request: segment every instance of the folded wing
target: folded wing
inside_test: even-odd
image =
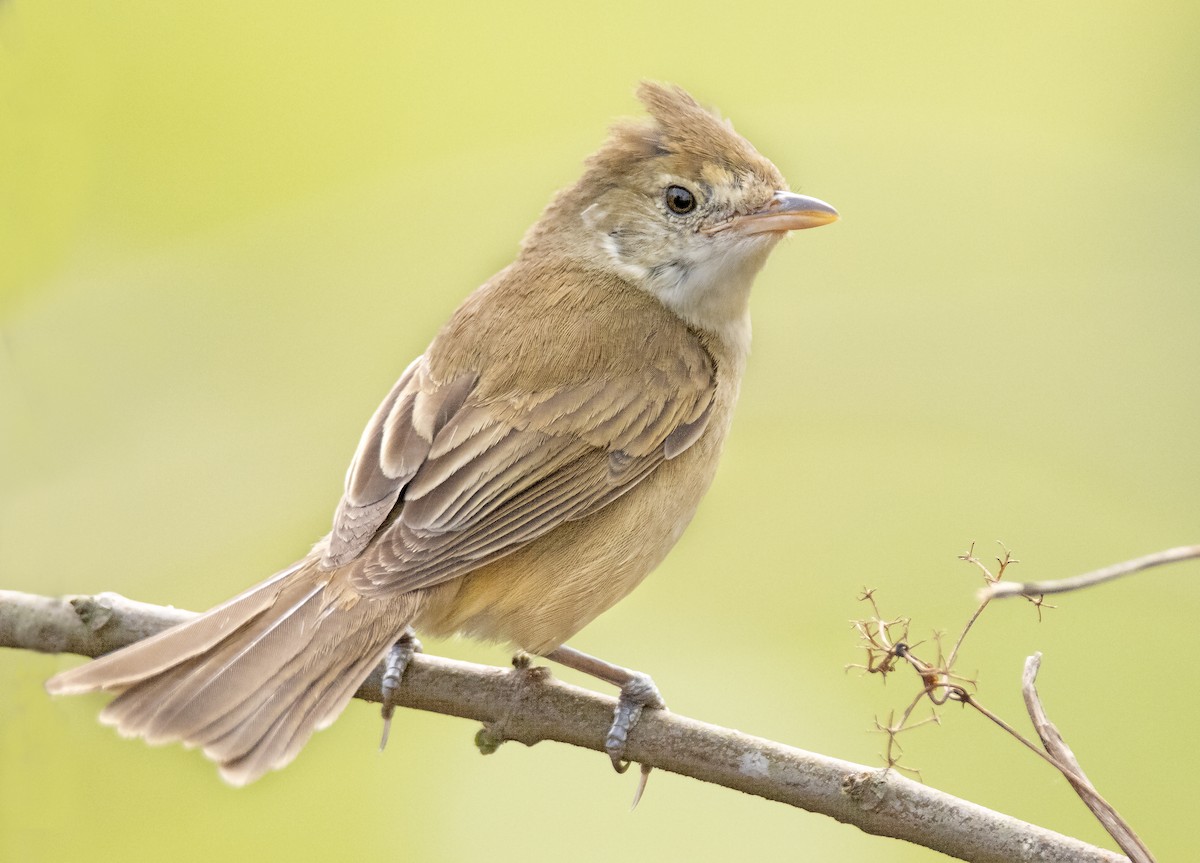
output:
[[[689,348],[642,368],[529,392],[495,393],[476,373],[462,372],[449,380],[437,380],[423,357],[409,367],[369,423],[350,469],[323,566],[330,568],[354,562],[353,584],[366,595],[402,592],[452,579],[520,548],[567,521],[582,518],[626,493],[667,459],[676,457],[698,440],[707,422],[715,390],[713,362],[698,342],[690,342]]]

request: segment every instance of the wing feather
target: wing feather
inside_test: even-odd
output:
[[[364,595],[404,592],[457,577],[520,548],[566,522],[582,518],[627,493],[666,460],[680,455],[699,440],[707,426],[716,390],[717,367],[699,337],[649,299],[635,294],[605,295],[630,308],[610,318],[626,335],[599,349],[588,329],[578,339],[548,338],[555,325],[548,320],[541,329],[506,329],[502,333],[466,331],[497,326],[495,317],[467,316],[454,319],[428,352],[409,367],[368,424],[353,461],[322,565],[327,568],[351,565],[350,582]],[[448,341],[470,346],[450,356],[442,348]],[[639,360],[634,347],[653,348]],[[571,315],[570,306],[553,314]],[[570,370],[588,368],[583,377]]]

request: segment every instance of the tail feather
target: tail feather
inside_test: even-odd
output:
[[[310,558],[207,613],[163,633],[53,678],[47,685],[51,692],[120,691],[100,716],[126,736],[140,736],[155,744],[177,740],[200,749],[220,765],[223,778],[240,786],[290,762],[316,730],[329,726],[415,615],[420,599],[412,594],[367,599],[350,590],[336,573],[321,571]]]
[[[321,658],[298,653],[289,663],[274,675],[271,688],[260,687],[245,700],[226,711],[219,713],[205,725],[195,730],[191,736],[206,739],[205,752],[215,760],[228,761],[241,757],[256,740],[265,739],[278,715],[269,706],[273,701],[296,705],[289,715],[299,717],[303,712],[301,704],[317,684],[313,670],[320,667]],[[364,678],[377,659],[372,655],[368,660]],[[343,673],[344,666],[333,665],[328,669],[333,673]],[[378,655],[386,651],[386,645]]]
[[[273,715],[263,709],[272,701],[296,702],[298,698],[297,677],[307,672],[304,655],[298,653],[286,667],[279,670],[273,679],[271,688],[260,687],[241,703],[219,713],[205,724],[196,728],[191,732],[192,736],[201,737],[207,740],[206,751],[210,756],[219,760],[229,760],[245,753],[230,739],[236,735],[239,739],[255,740],[266,732],[262,725],[264,717]]]
[[[260,614],[272,605],[284,581],[304,565],[301,561],[198,617],[73,669],[60,673],[46,682],[46,690],[52,694],[79,694],[101,690],[116,690],[169,669],[183,660],[200,654],[228,636],[229,632]],[[158,648],[165,641],[170,641],[170,650]]]
[[[326,585],[324,581],[313,584],[292,584],[280,591],[270,613],[262,613],[190,663],[158,676],[151,693],[135,685],[112,701],[101,714],[101,721],[116,726],[124,733],[146,727],[154,728],[154,737],[146,736],[147,742],[154,743],[186,738],[263,690],[263,682],[274,678],[293,655],[302,655],[317,630],[311,623],[320,611],[320,595]]]
[[[367,623],[351,632],[342,631],[341,627],[325,630],[325,641],[311,645],[305,653],[298,653],[272,677],[270,688],[260,687],[256,693],[227,714],[220,715],[194,735],[205,739],[205,753],[215,760],[229,762],[243,757],[253,748],[266,748],[271,735],[285,733],[290,721],[297,728],[306,728],[305,739],[320,726],[319,721],[327,717],[331,723],[350,700],[360,684],[380,660],[397,637],[396,631],[377,630]],[[336,685],[336,694],[345,696],[334,704],[325,691]],[[290,705],[286,713],[275,708],[278,704]],[[308,718],[313,709],[319,711],[313,719]]]
[[[243,785],[271,769],[291,762],[314,732],[330,725],[350,701],[358,687],[384,655],[394,640],[394,636],[378,653],[363,658],[346,668],[330,668],[322,681],[307,688],[296,701],[297,709],[278,717],[242,756],[222,761],[221,776],[231,784]],[[250,731],[241,735],[254,739],[256,732]]]

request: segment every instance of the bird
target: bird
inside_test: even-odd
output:
[[[650,676],[576,651],[566,641],[635,588],[679,540],[714,477],[750,349],[749,295],[754,278],[785,233],[832,223],[839,213],[819,199],[790,192],[780,171],[718,114],[675,85],[643,81],[636,91],[647,116],[616,121],[576,183],[558,192],[522,240],[515,260],[467,297],[420,356],[410,364],[370,419],[350,464],[330,532],[294,564],[195,618],[49,679],[49,693],[115,692],[100,720],[154,745],[174,741],[202,749],[228,783],[241,786],[291,762],[315,731],[331,725],[375,666],[384,661],[385,721],[419,636],[464,635],[495,642],[584,671],[621,688],[605,749],[621,770],[626,739],[644,709],[666,706]]]

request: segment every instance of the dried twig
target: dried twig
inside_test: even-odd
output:
[[[1007,570],[1010,566],[1019,562],[1012,557],[1011,551],[1001,544],[1004,551],[1004,557],[997,559],[999,566],[995,575],[980,561],[974,555],[974,542],[972,542],[967,552],[958,558],[978,567],[982,572],[986,583],[990,588],[1001,582]],[[955,645],[946,661],[946,667],[953,667],[959,651],[967,636],[978,619],[990,602],[990,597],[983,596],[976,610],[964,627]]]
[[[1027,658],[1022,679],[1022,689],[1028,713],[1046,751],[1083,801],[1133,863],[1155,863],[1149,850],[1132,829],[1108,802],[1103,799],[1087,778],[1074,755],[1054,724],[1050,721],[1040,701],[1035,684],[1041,661],[1041,652]]]
[[[885,725],[876,719],[876,729],[889,735],[885,758],[887,765],[918,774],[915,770],[899,763],[900,748],[895,736],[911,727],[909,721],[917,706],[926,699],[935,706],[932,718],[916,724],[939,723],[936,708],[952,701],[975,707],[985,715],[991,716],[969,693],[967,687],[974,687],[975,682],[954,672],[957,656],[967,637],[989,603],[988,599],[982,600],[961,631],[949,655],[944,653],[940,634],[935,633],[937,659],[931,663],[919,658],[908,638],[911,620],[906,617],[887,619],[882,616],[873,589],[864,588],[858,599],[871,605],[873,617],[852,622],[867,653],[867,663],[846,666],[880,674],[884,678],[903,662],[916,670],[923,686],[896,721],[893,714]],[[994,584],[1002,579],[1008,567],[1017,562],[1003,545],[1004,555],[996,560],[1000,567],[994,575],[975,555],[973,541],[967,552],[959,555],[960,559],[978,568],[987,584]],[[1032,743],[1021,741],[1036,750]]]
[[[898,764],[900,748],[895,736],[910,727],[909,720],[918,704],[927,698],[936,707],[952,701],[974,709],[1061,773],[1134,863],[1155,863],[1149,851],[1125,821],[1088,780],[1071,751],[1044,713],[1033,685],[1041,654],[1027,660],[1023,685],[1027,708],[1043,745],[1039,746],[986,707],[962,684],[975,685],[953,671],[961,646],[994,596],[1024,594],[1038,607],[1039,619],[1044,603],[1040,600],[1046,586],[1067,585],[1058,590],[1076,589],[1159,564],[1200,556],[1200,547],[1177,548],[1064,581],[1025,585],[1000,582],[1009,566],[1017,562],[1006,548],[995,575],[974,554],[974,544],[959,558],[979,568],[988,586],[980,593],[980,604],[965,625],[948,657],[943,654],[939,638],[937,662],[931,663],[919,659],[907,643],[909,618],[883,619],[872,590],[865,590],[859,598],[870,603],[875,617],[854,622],[869,659],[863,670],[885,676],[904,661],[915,670],[923,686],[896,722],[893,715],[886,725],[876,720],[876,728],[889,736],[885,757],[888,767],[907,769]],[[899,627],[899,637],[893,636],[892,629]]]
[[[984,600],[1019,595],[1033,597],[1082,589],[1156,566],[1192,559],[1200,558],[1200,544],[1174,548],[1137,558],[1073,577],[1057,580],[1022,583],[1010,582],[1000,584],[992,583],[980,591],[980,598]]]

